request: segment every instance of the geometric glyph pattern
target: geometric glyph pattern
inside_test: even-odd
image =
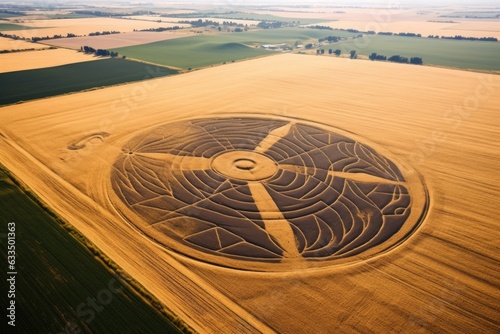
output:
[[[412,199],[404,177],[396,165],[370,147],[336,132],[296,121],[248,117],[196,119],[165,124],[134,138],[123,148],[123,152],[114,164],[111,179],[113,189],[118,197],[147,227],[142,229],[146,236],[152,228],[173,241],[168,245],[175,250],[177,244],[214,255],[249,261],[278,262],[290,260],[305,261],[333,260],[358,255],[391,239],[406,224],[417,224],[407,221],[412,209]]]

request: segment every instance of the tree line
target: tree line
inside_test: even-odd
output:
[[[420,34],[407,32],[398,33],[388,32],[377,32],[373,31],[362,31],[355,29],[342,29],[340,28],[336,30],[346,31],[353,33],[361,33],[369,35],[397,36],[406,37],[414,37],[419,38],[424,37]],[[477,41],[481,41],[498,42],[498,38],[492,37],[482,37],[478,38],[476,37],[466,37],[459,35],[453,36],[449,36],[429,35],[428,38],[445,39],[464,40]]]
[[[23,52],[28,51],[38,51],[50,49],[57,49],[57,47],[52,46],[45,49],[37,49],[33,48],[21,49],[3,50],[0,50],[0,54],[11,53]]]
[[[465,37],[460,35],[452,36],[442,36],[440,37],[436,35],[429,35],[428,38],[435,38],[448,39],[459,40],[478,41],[483,41],[494,42],[498,42],[498,38],[492,37],[483,37],[479,38],[475,37]]]
[[[84,52],[88,54],[93,54],[97,56],[109,56],[113,58],[116,57],[118,57],[119,54],[117,52],[111,51],[104,49],[97,49],[87,46],[81,46],[80,51]]]
[[[328,37],[320,38],[318,40],[320,43],[326,41],[331,42],[329,43],[334,43],[339,41],[340,39],[341,41],[341,37],[333,36],[326,36]]]
[[[120,34],[120,31],[103,31],[101,32],[92,32],[87,35],[90,36],[96,36],[105,35],[116,34]]]
[[[158,13],[151,11],[135,11],[131,13],[121,12],[123,13],[115,12],[109,12],[93,10],[75,10],[77,11],[72,11],[73,14],[85,15],[103,17],[119,17],[124,16],[145,15],[151,15],[158,14]]]
[[[195,28],[208,26],[212,26],[219,27],[221,24],[219,22],[206,19],[205,20],[199,19],[198,20],[194,20],[190,21],[188,20],[178,21],[178,23],[189,24],[193,27]],[[228,26],[245,27],[245,25],[243,24],[236,23],[232,21],[223,21],[222,25],[224,26]]]
[[[380,61],[386,61],[399,63],[403,63],[419,65],[423,65],[423,58],[419,57],[410,57],[412,58],[405,57],[398,55],[394,55],[388,58],[384,55],[380,55],[374,52],[369,57],[370,60],[375,61],[375,60]]]
[[[137,30],[135,28],[134,31],[142,31],[157,32],[170,31],[182,29],[182,27],[178,26],[175,26],[171,27],[165,27],[153,28]]]
[[[312,26],[307,26],[306,28],[316,29],[323,30],[335,30],[332,27],[320,25],[316,25]]]

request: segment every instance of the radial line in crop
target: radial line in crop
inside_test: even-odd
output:
[[[268,150],[277,142],[288,134],[294,124],[295,123],[291,122],[281,127],[275,129],[269,132],[269,133],[259,144],[254,150],[254,152],[260,153],[264,153]]]
[[[343,172],[329,171],[329,175],[342,178],[349,180],[366,183],[392,184],[393,185],[404,185],[404,182],[390,180],[382,177],[380,177],[365,173],[349,173]]]
[[[252,196],[258,209],[263,221],[264,221],[265,229],[269,234],[285,252],[283,257],[294,258],[299,258],[300,256],[295,239],[295,236],[289,222],[285,218],[272,198],[264,186],[264,185],[258,182],[249,182],[248,185]]]

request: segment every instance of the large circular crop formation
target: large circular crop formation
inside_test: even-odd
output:
[[[168,123],[136,136],[125,145],[111,172],[112,202],[122,215],[145,235],[161,245],[191,258],[211,263],[242,269],[284,270],[322,266],[364,260],[393,248],[414,232],[422,220],[427,206],[426,190],[418,174],[414,171],[403,173],[384,150],[361,142],[359,137],[340,130],[308,122],[291,119],[256,117],[222,117],[193,119]]]

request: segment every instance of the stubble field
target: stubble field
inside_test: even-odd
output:
[[[20,40],[14,40],[2,37],[0,37],[0,51],[7,50],[14,50],[37,49],[48,48],[47,46]]]
[[[78,50],[83,46],[89,46],[95,49],[106,49],[126,47],[151,43],[161,41],[186,37],[193,35],[193,33],[185,31],[174,31],[154,32],[136,31],[117,34],[68,38],[46,40],[43,43],[50,45]]]
[[[500,115],[499,76],[435,68],[288,54],[270,57],[163,78],[0,108],[0,162],[28,184],[41,198],[197,331],[204,332],[311,332],[492,332],[498,332],[498,230],[495,219],[500,213],[494,199],[499,197],[497,170]],[[213,227],[209,217],[220,214],[254,224],[256,233],[268,233],[268,245],[257,245],[230,221]],[[323,212],[342,212],[343,229],[335,230]],[[322,197],[326,207],[310,212],[307,204],[318,192],[332,197]],[[317,220],[311,229],[299,218],[308,215]],[[297,183],[292,189],[283,189],[284,199],[271,190]],[[238,208],[246,217],[222,210],[220,206]],[[356,238],[344,237],[344,232],[357,230]],[[140,207],[145,205],[152,208],[146,217]],[[341,154],[349,159],[327,161]],[[264,248],[276,257],[262,256]],[[145,226],[158,223],[165,229]]]
[[[66,36],[69,33],[80,35],[87,35],[90,33],[108,31],[131,32],[137,30],[164,27],[171,27],[176,25],[183,26],[182,24],[173,23],[131,20],[116,18],[84,18],[82,19],[67,19],[45,20],[27,20],[21,23],[24,27],[18,30],[10,29],[10,33],[26,38],[60,35]]]

